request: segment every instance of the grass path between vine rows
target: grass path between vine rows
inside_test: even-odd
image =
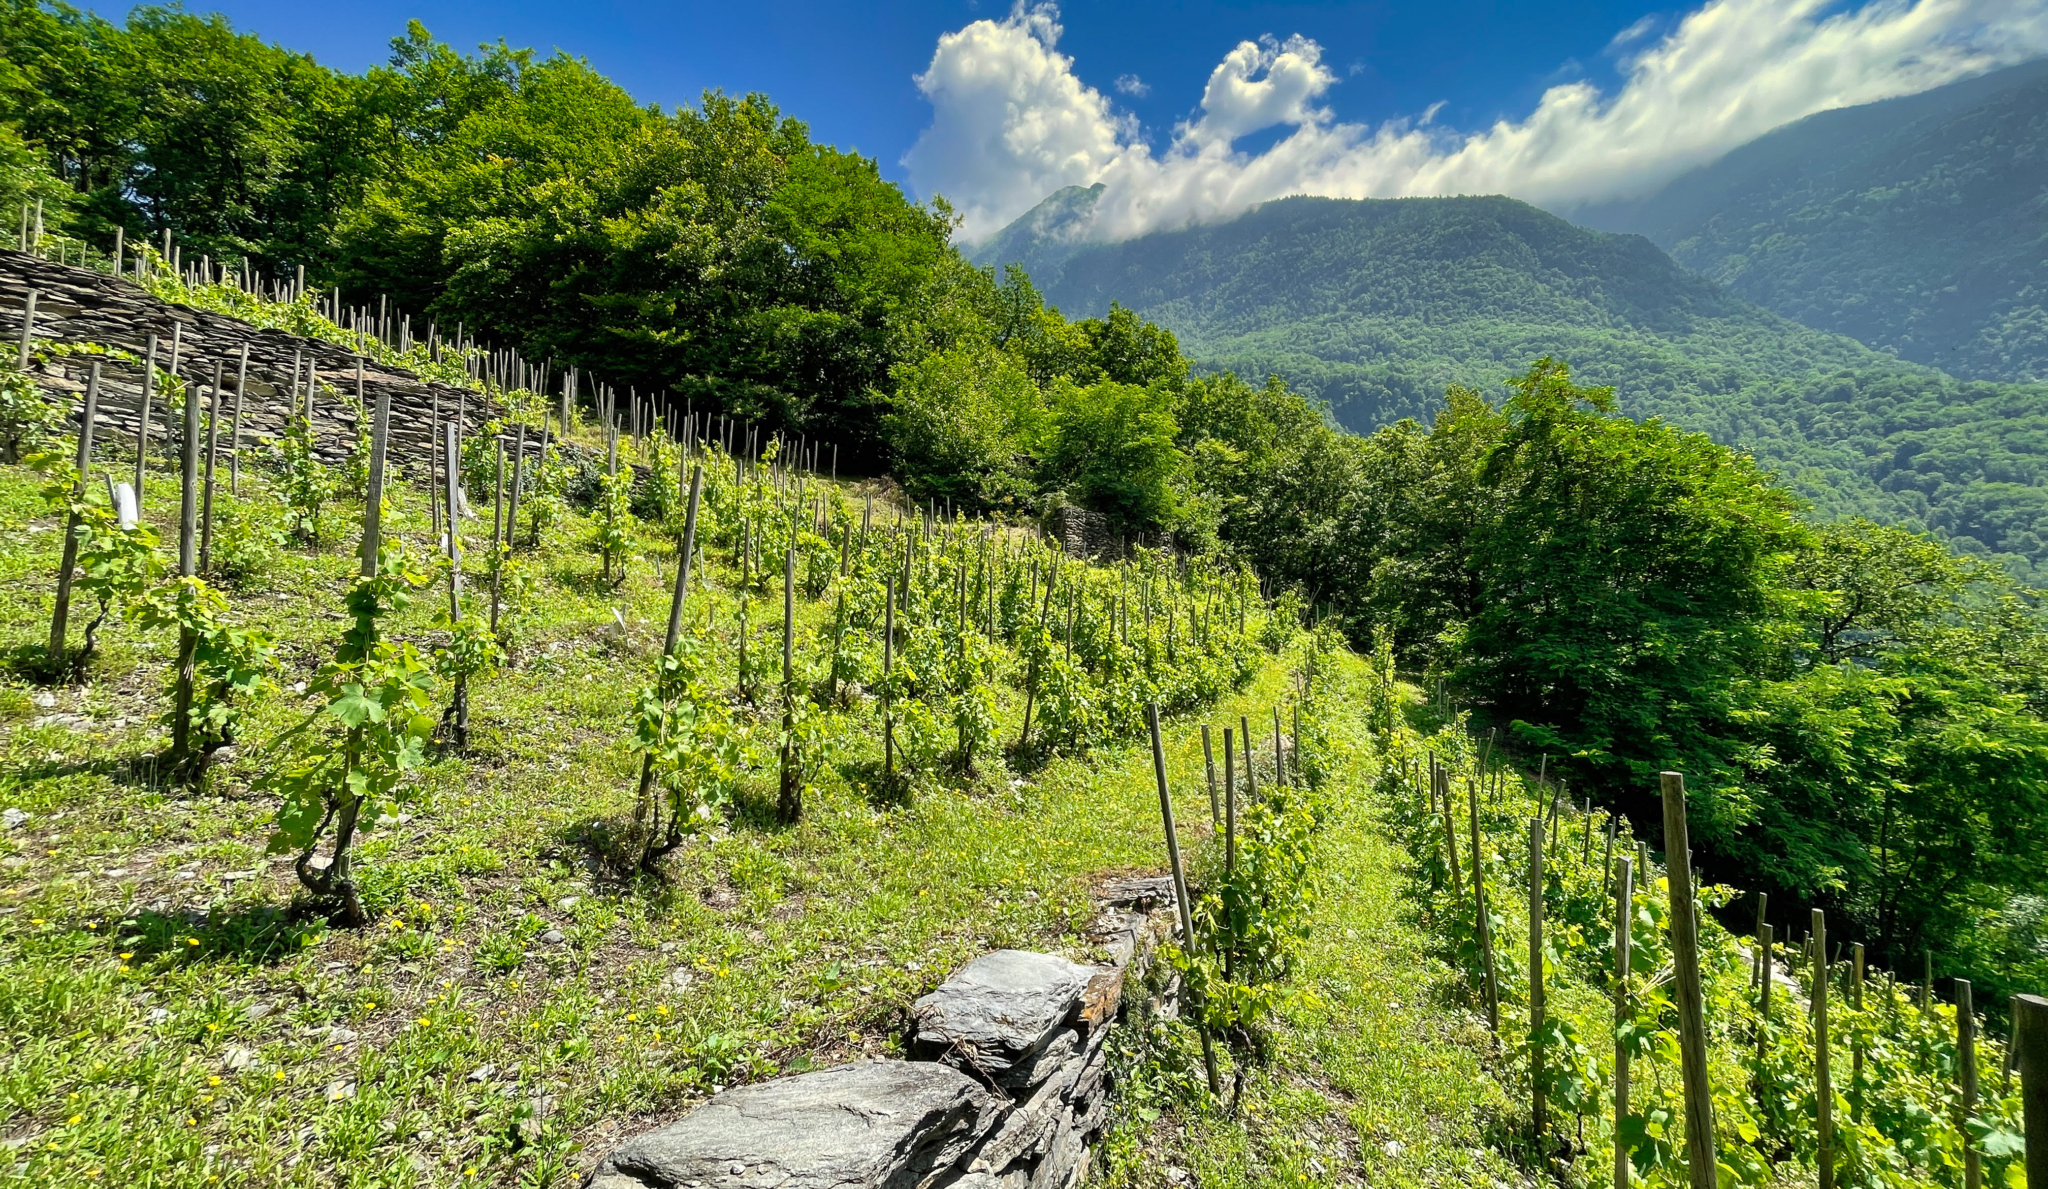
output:
[[[1491,1142],[1512,1118],[1514,1110],[1479,1058],[1488,1041],[1483,1021],[1449,1002],[1450,971],[1426,952],[1427,942],[1402,895],[1404,853],[1377,822],[1370,784],[1375,756],[1362,718],[1364,666],[1348,656],[1341,666],[1332,725],[1338,767],[1332,812],[1316,843],[1322,879],[1313,927],[1295,983],[1303,991],[1274,1030],[1272,1060],[1249,1078],[1235,1118],[1182,1094],[1173,1102],[1131,1103],[1107,1139],[1104,1156],[1110,1186],[1218,1189],[1304,1189],[1309,1186],[1530,1185],[1531,1177]]]

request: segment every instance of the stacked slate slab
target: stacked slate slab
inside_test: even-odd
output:
[[[723,1091],[673,1123],[630,1139],[605,1156],[586,1179],[587,1189],[1073,1189],[1085,1175],[1090,1145],[1107,1121],[1109,1091],[1104,1041],[1119,1018],[1127,989],[1143,980],[1155,944],[1172,929],[1174,910],[1170,878],[1122,880],[1103,889],[1095,941],[1109,961],[1095,966],[1031,951],[1001,950],[973,959],[912,1006],[908,1061],[864,1061]]]
[[[230,317],[162,301],[127,280],[9,250],[0,250],[0,350],[18,352],[29,290],[37,291],[36,316],[31,336],[33,345],[94,343],[143,355],[150,334],[159,336],[158,366],[168,371],[174,327],[180,342],[180,375],[190,383],[209,387],[216,362],[224,369],[223,430],[242,348],[249,350],[248,386],[244,404],[244,437],[253,441],[280,437],[291,411],[294,359],[316,366],[321,384],[353,395],[359,362],[363,363],[364,406],[373,410],[382,395],[390,396],[393,463],[407,469],[423,465],[428,455],[433,411],[437,399],[444,424],[462,414],[464,434],[475,433],[497,410],[481,393],[423,379],[406,370],[366,359],[337,344],[255,326]],[[140,415],[141,364],[109,360],[104,362],[98,435],[132,442]],[[313,421],[317,453],[330,463],[353,451],[357,429],[353,410],[324,392],[315,397]],[[91,357],[71,356],[56,359],[33,375],[40,388],[70,404],[83,389]],[[161,392],[153,405],[153,432],[158,450],[172,432]],[[538,451],[537,433],[528,448]]]

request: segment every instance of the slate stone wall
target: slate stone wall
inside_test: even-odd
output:
[[[1086,1175],[1090,1146],[1107,1121],[1110,1091],[1105,1040],[1120,1020],[1126,996],[1143,984],[1154,948],[1174,928],[1175,910],[1170,877],[1122,880],[1101,888],[1094,939],[1107,961],[1094,966],[1029,951],[1001,950],[970,961],[912,1007],[907,1061],[864,1061],[723,1091],[675,1122],[628,1140],[603,1157],[584,1182],[589,1189],[1073,1189]]]
[[[258,328],[239,320],[159,300],[131,282],[16,251],[0,250],[0,346],[12,359],[19,348],[28,291],[38,292],[33,343],[95,343],[144,355],[149,334],[159,336],[159,367],[168,368],[174,327],[180,341],[180,376],[209,386],[216,362],[224,370],[223,433],[232,408],[234,379],[243,347],[249,350],[248,390],[244,399],[244,437],[260,450],[262,441],[282,434],[290,409],[294,358],[313,363],[323,384],[353,394],[359,357],[336,344]],[[373,410],[382,394],[391,396],[392,463],[408,473],[425,466],[436,400],[444,423],[460,416],[467,434],[495,415],[487,399],[477,392],[421,379],[408,371],[366,361],[362,384],[365,407]],[[141,365],[109,361],[103,368],[96,437],[132,445],[137,430],[142,374]],[[318,452],[331,463],[352,451],[356,436],[355,413],[328,393],[315,396],[313,421]],[[83,391],[91,360],[83,356],[57,358],[35,374],[38,384],[51,394],[70,398]],[[153,406],[153,440],[159,448],[168,439],[161,394]]]

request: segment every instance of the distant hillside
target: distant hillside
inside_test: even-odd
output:
[[[1905,98],[1822,113],[1768,134],[1645,199],[1566,212],[1588,227],[1645,234],[1685,265],[1780,314],[1968,379],[2048,380],[2048,58]]]
[[[1546,353],[1566,358],[1585,382],[1615,385],[1626,412],[1661,416],[1756,453],[1825,511],[1930,527],[1985,553],[2014,555],[2023,572],[2048,553],[2048,386],[1964,383],[1775,315],[1684,269],[1643,237],[1592,232],[1513,199],[1485,197],[1364,201],[1299,198],[1270,203],[1231,222],[1078,249],[1033,274],[1049,300],[1070,316],[1100,314],[1114,299],[1173,329],[1192,358],[1257,379],[1274,373],[1328,401],[1338,422],[1361,433],[1402,417],[1429,417],[1451,382],[1498,394],[1501,381]],[[1028,258],[1028,235],[1009,240],[1016,258]]]

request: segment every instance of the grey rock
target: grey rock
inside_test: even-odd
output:
[[[251,1049],[240,1046],[229,1046],[224,1053],[224,1068],[229,1072],[239,1072],[253,1067],[259,1062],[256,1053]]]
[[[559,929],[550,928],[539,936],[538,940],[545,944],[552,945],[560,945],[565,943],[566,937]]]
[[[1027,1093],[1060,1071],[1062,1066],[1076,1057],[1081,1047],[1080,1035],[1074,1028],[1063,1028],[1035,1052],[1020,1060],[996,1078],[997,1084],[1014,1096]]]
[[[10,830],[22,828],[30,819],[30,815],[24,810],[14,807],[9,807],[0,812],[0,824],[4,824],[4,828]]]
[[[630,1139],[603,1158],[585,1183],[590,1189],[928,1189],[977,1142],[1001,1112],[1001,1102],[961,1072],[939,1064],[879,1061],[856,1063],[723,1091],[675,1123]]]
[[[1006,1071],[1047,1043],[1075,1011],[1097,970],[1054,956],[1018,950],[1000,950],[975,959],[949,977],[938,989],[916,1001],[912,1010],[916,1025],[912,1055],[963,1063],[991,1075]]]
[[[970,1169],[1002,1170],[1020,1158],[1043,1152],[1056,1133],[1060,1118],[1065,1114],[1065,1096],[1072,1083],[1072,1074],[1078,1072],[1079,1062],[1070,1067],[1060,1067],[1065,1077],[1056,1076],[1047,1081],[1027,1100],[1011,1110],[995,1133],[977,1154]]]

